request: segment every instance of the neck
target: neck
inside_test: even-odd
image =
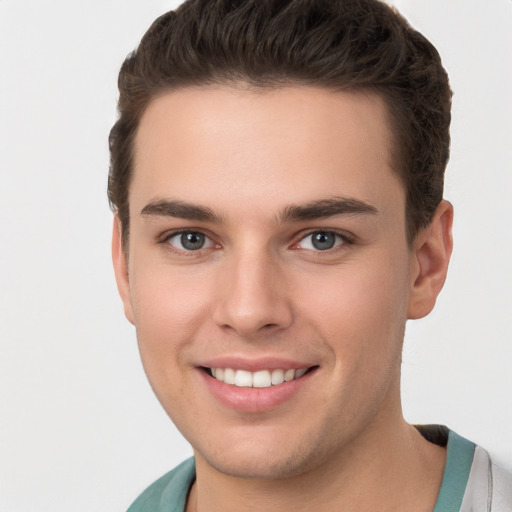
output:
[[[381,511],[397,512],[414,510],[420,512],[429,512],[433,510],[441,483],[445,460],[445,450],[426,441],[415,428],[405,422],[398,404],[399,414],[392,422],[389,418],[378,418],[339,452],[317,466],[297,475],[275,480],[248,479],[225,475],[212,468],[200,455],[196,453],[197,478],[189,497],[187,512],[233,512],[242,510],[252,512],[283,510],[306,511],[314,510]]]

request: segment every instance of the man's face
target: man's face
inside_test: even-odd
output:
[[[169,93],[153,101],[142,118],[136,140],[134,177],[130,187],[130,230],[127,263],[120,253],[117,272],[128,318],[135,324],[145,371],[163,407],[193,447],[198,461],[229,474],[265,478],[295,475],[338,457],[365,438],[399,420],[399,371],[402,344],[415,258],[406,241],[404,189],[391,167],[391,137],[382,100],[372,95],[330,92],[317,88],[291,87],[265,92],[220,88],[189,88]]]

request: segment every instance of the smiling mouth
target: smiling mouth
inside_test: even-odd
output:
[[[317,367],[310,367],[295,369],[285,369],[261,370],[254,372],[244,370],[228,368],[204,368],[209,375],[217,380],[226,384],[240,387],[267,388],[273,386],[278,386],[291,381],[299,379],[309,372]]]

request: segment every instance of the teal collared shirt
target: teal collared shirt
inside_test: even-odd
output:
[[[136,500],[129,508],[127,512],[184,512],[188,493],[191,486],[195,479],[195,459],[191,457],[169,472],[164,475],[147,488]]]
[[[447,458],[441,487],[433,512],[512,512],[512,477],[492,463],[486,451],[446,428],[447,436]],[[144,491],[130,507],[127,512],[184,512],[188,493],[195,478],[195,458],[188,459],[171,471],[160,478]],[[485,509],[480,505],[485,503]]]

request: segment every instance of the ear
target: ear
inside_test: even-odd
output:
[[[119,293],[123,303],[126,318],[134,325],[134,318],[131,300],[128,265],[127,257],[122,236],[122,227],[118,216],[116,214],[114,217],[112,239],[112,256],[115,276]]]
[[[430,224],[419,232],[413,243],[411,282],[408,306],[408,319],[419,319],[429,314],[435,305],[437,297],[444,285],[453,245],[452,235],[453,207],[448,201],[443,200],[437,208]]]

